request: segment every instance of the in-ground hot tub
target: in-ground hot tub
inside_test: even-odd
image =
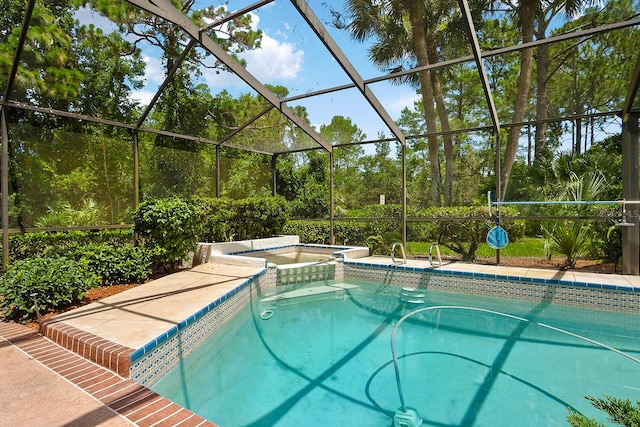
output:
[[[207,262],[216,255],[222,255],[226,257],[236,257],[239,261],[243,259],[264,259],[268,268],[277,270],[278,284],[303,283],[321,280],[331,280],[335,278],[335,268],[342,268],[342,262],[346,259],[355,259],[369,256],[369,249],[365,247],[335,246],[311,244],[300,244],[298,236],[282,236],[273,238],[223,243],[200,243],[194,258],[194,265]]]
[[[336,268],[341,268],[346,254],[358,248],[338,246],[330,246],[306,244],[293,244],[278,247],[274,247],[257,250],[245,251],[228,254],[234,255],[265,259],[270,266],[277,268],[277,284],[304,283],[325,280],[334,280]],[[366,253],[361,252],[360,257],[368,254],[368,248]]]

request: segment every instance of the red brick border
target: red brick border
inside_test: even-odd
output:
[[[137,426],[171,427],[178,426],[218,427],[217,425],[138,384],[88,360],[24,326],[8,322],[0,322],[0,335],[13,345],[57,374],[86,392],[100,402]],[[118,351],[108,346],[102,349],[102,344],[94,341],[84,334],[77,334],[78,329],[50,322],[43,329],[65,343],[64,347],[77,349],[113,365],[112,361],[121,359],[125,353],[119,350],[125,349],[127,358],[131,350],[119,345]],[[121,369],[124,365],[116,363],[116,368]],[[97,353],[104,353],[101,357]]]
[[[54,320],[43,322],[40,327],[40,333],[54,342],[91,361],[116,373],[122,377],[129,378],[130,360],[130,354],[135,350],[112,342],[93,334]]]

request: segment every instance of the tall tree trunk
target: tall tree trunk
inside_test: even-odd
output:
[[[520,70],[517,91],[512,119],[512,123],[522,122],[527,105],[530,87],[533,62],[533,49],[529,48],[521,51],[520,56]],[[505,196],[511,171],[514,164],[519,142],[521,126],[513,126],[510,129],[505,149],[504,158],[501,169],[501,199]],[[535,15],[537,0],[521,0],[519,12],[522,25],[522,40],[524,44],[533,41]]]
[[[429,65],[424,16],[420,3],[412,0],[403,0],[404,9],[409,12],[409,17],[412,33],[412,43],[418,66],[424,66]],[[433,135],[428,137],[428,141],[431,177],[431,202],[433,206],[440,206],[440,200],[441,182],[439,158],[439,145],[437,136]],[[431,82],[430,70],[419,72],[420,85],[424,108],[424,115],[427,126],[427,133],[436,132],[436,127],[435,112]]]
[[[453,164],[454,160],[453,137],[449,134],[443,135],[445,162],[445,176],[443,190],[445,206],[451,206],[453,197]],[[431,73],[431,77],[436,107],[441,126],[442,131],[447,132],[451,130],[446,106],[438,73],[434,71]],[[428,54],[430,63],[438,63],[439,59],[435,50],[436,43],[433,41],[431,35],[427,43],[429,47]]]
[[[535,129],[535,140],[534,163],[537,164],[544,159],[546,150],[546,145],[547,123],[543,121],[548,118],[548,71],[549,60],[548,55],[548,45],[544,44],[537,47],[537,74],[536,78],[537,88],[536,117],[537,123]],[[547,28],[541,28],[538,34],[544,34]],[[545,25],[546,22],[539,25]]]

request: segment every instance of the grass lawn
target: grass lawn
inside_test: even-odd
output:
[[[501,252],[501,256],[510,257],[544,257],[544,238],[523,237],[514,242],[510,242]],[[423,242],[407,242],[407,253],[414,255],[428,255],[431,243]],[[495,256],[496,251],[490,248],[486,243],[482,243],[476,253],[476,257],[490,257]],[[440,251],[442,255],[458,255],[456,253],[440,244]],[[433,255],[436,255],[434,250]]]

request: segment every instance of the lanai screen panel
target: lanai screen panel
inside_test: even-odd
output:
[[[225,198],[238,199],[261,196],[270,196],[272,191],[271,186],[271,173],[270,156],[261,155],[240,150],[228,149],[223,149],[220,161],[220,196]]]
[[[139,139],[140,200],[159,198],[180,197],[188,198],[195,197],[214,197],[216,186],[216,158],[215,145],[148,133],[142,133]]]
[[[9,184],[9,228],[54,227],[121,224],[130,224],[130,213],[133,208],[132,148],[129,135],[116,128],[43,114],[10,108],[8,132],[11,136],[9,147],[12,160]]]

